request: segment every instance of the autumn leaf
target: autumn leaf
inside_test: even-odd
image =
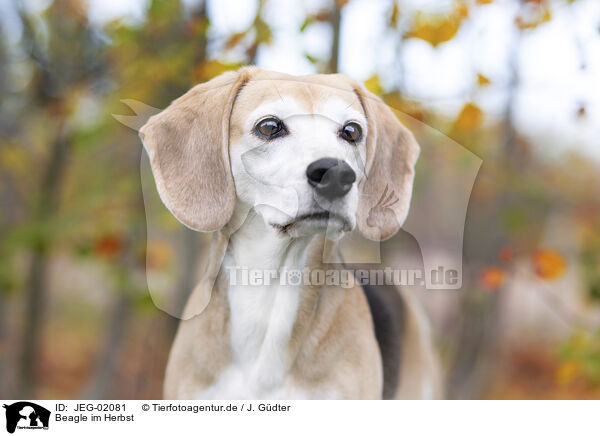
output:
[[[195,77],[198,82],[203,82],[208,80],[222,73],[227,71],[236,69],[240,67],[240,64],[232,64],[220,62],[217,60],[210,60],[200,64],[196,69],[195,73]]]
[[[366,80],[364,83],[367,89],[377,95],[381,95],[383,92],[383,88],[381,84],[380,80],[377,74],[375,74]]]
[[[481,286],[487,290],[492,291],[496,290],[503,285],[506,279],[506,272],[502,268],[491,266],[483,269],[480,276],[480,280]]]
[[[578,361],[569,360],[560,365],[556,372],[556,380],[557,384],[562,385],[566,385],[570,383],[580,374],[581,370],[581,365]]]
[[[254,26],[256,32],[256,36],[255,38],[256,42],[260,44],[264,44],[268,45],[272,43],[273,35],[271,29],[267,23],[259,16],[255,21]]]
[[[556,251],[549,249],[542,249],[535,252],[532,256],[532,260],[533,268],[536,274],[539,277],[546,280],[555,280],[563,276],[566,272],[567,264],[563,256]]]
[[[417,18],[416,23],[411,31],[405,37],[409,37],[421,39],[428,42],[435,47],[442,43],[451,40],[458,31],[459,25],[454,19],[433,20],[429,18]]]
[[[332,14],[330,9],[322,9],[316,13],[308,15],[305,19],[300,28],[300,33],[307,29],[306,28],[312,24],[319,22],[326,22],[331,20]]]
[[[305,53],[304,56],[311,64],[317,64],[319,61],[319,59],[307,53]]]
[[[230,36],[225,44],[226,48],[232,48],[236,46],[246,37],[247,33],[247,31],[236,33],[235,33]]]
[[[98,255],[102,257],[109,258],[114,258],[121,253],[124,247],[123,241],[121,237],[117,235],[105,235],[96,241],[93,251]]]
[[[463,20],[468,17],[469,12],[468,7],[464,2],[459,2],[455,4],[454,10],[449,15],[417,13],[411,30],[406,34],[405,38],[417,38],[429,42],[433,47],[437,47],[441,43],[451,40],[457,33]]]
[[[464,2],[460,1],[462,2],[458,2],[455,6],[455,14],[462,19],[466,18],[469,16],[469,12],[468,5]]]
[[[483,120],[483,112],[478,106],[473,103],[467,103],[462,109],[454,123],[456,128],[461,131],[466,132],[472,131],[477,128],[482,124]]]
[[[491,82],[489,78],[482,74],[478,73],[477,76],[477,81],[479,86],[484,87],[490,85]]]

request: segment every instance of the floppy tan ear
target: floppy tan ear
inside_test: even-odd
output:
[[[414,176],[414,168],[420,149],[412,133],[402,125],[389,107],[378,97],[368,91],[361,85],[356,85],[355,90],[362,104],[368,120],[368,131],[366,149],[365,177],[359,184],[360,197],[357,216],[358,228],[366,238],[377,241],[388,239],[397,232],[407,217],[411,199]]]
[[[212,231],[222,228],[230,219],[235,203],[235,190],[230,168],[229,149],[229,121],[234,101],[238,92],[251,75],[251,70],[243,69],[238,72],[227,72],[205,83],[195,86],[182,96],[175,100],[162,112],[151,117],[140,130],[139,134],[149,156],[152,170],[161,200],[177,219],[190,228],[199,231]]]

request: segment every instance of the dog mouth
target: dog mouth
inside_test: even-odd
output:
[[[334,212],[324,210],[320,211],[311,212],[299,215],[292,220],[284,224],[272,223],[271,225],[279,231],[283,233],[288,233],[292,230],[299,224],[304,223],[312,224],[316,227],[324,228],[331,224],[338,223],[343,231],[351,231],[352,225],[348,219],[348,218]]]

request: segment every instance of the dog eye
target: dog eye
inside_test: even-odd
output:
[[[345,124],[340,131],[340,137],[350,143],[355,143],[359,142],[362,137],[362,131],[361,126],[354,122],[350,122]]]
[[[261,137],[267,139],[272,139],[276,137],[281,136],[281,134],[286,133],[285,128],[281,120],[272,117],[261,120],[255,127],[255,132]]]

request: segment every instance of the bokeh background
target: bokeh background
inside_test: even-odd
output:
[[[159,398],[165,362],[178,320],[157,308],[147,284],[160,282],[172,311],[178,311],[193,286],[206,252],[206,237],[185,229],[157,205],[153,210],[157,231],[147,231],[147,209],[140,179],[142,148],[136,131],[118,122],[112,114],[135,115],[122,100],[145,103],[136,109],[161,108],[193,86],[225,71],[249,64],[293,74],[341,72],[363,82],[391,106],[483,159],[470,199],[464,230],[463,289],[452,291],[417,291],[429,315],[445,372],[449,398],[600,398],[600,85],[600,3],[596,0],[205,0],[37,0],[0,0],[0,398],[87,398],[126,399]],[[418,240],[402,231],[383,250],[403,265],[422,264]],[[426,160],[420,168],[420,180],[435,178],[450,158]],[[435,215],[439,204],[452,209],[452,200],[442,188],[431,198],[429,213]],[[460,158],[450,166],[460,170]]]

